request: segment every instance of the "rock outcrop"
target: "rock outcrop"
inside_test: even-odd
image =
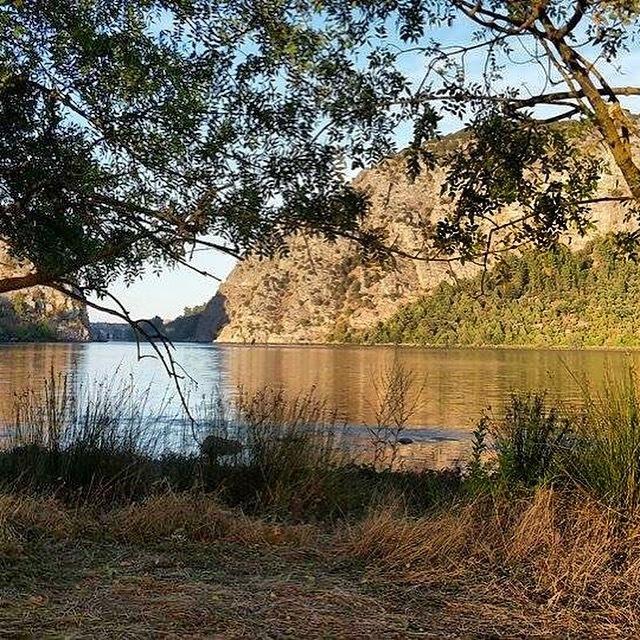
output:
[[[203,311],[198,314],[198,321],[195,327],[194,340],[197,342],[210,342],[216,339],[223,327],[227,325],[229,321],[229,317],[227,313],[227,299],[223,292],[219,291],[209,302],[205,307]]]
[[[472,265],[448,264],[401,259],[386,264],[370,263],[363,260],[356,246],[345,239],[332,243],[316,238],[296,235],[288,242],[288,255],[267,260],[250,258],[237,265],[210,304],[218,306],[215,321],[205,325],[201,337],[217,334],[217,341],[253,343],[287,343],[324,342],[343,339],[349,332],[365,329],[392,316],[397,310],[429,292],[444,280],[472,276],[479,268]],[[396,157],[373,169],[363,171],[353,183],[368,194],[371,202],[366,224],[386,231],[388,240],[408,253],[419,252],[433,225],[453,203],[440,194],[444,174],[442,170],[424,171],[414,183],[407,180],[404,159]],[[593,206],[594,234],[624,228],[625,210],[623,205],[608,203]],[[611,161],[599,187],[600,196],[621,195],[626,185]],[[588,152],[600,155],[605,153],[592,136],[581,142],[583,148],[592,145]],[[587,239],[575,236],[566,238],[575,247],[582,247]],[[215,331],[225,315],[229,319],[220,330]],[[447,139],[446,144],[457,144],[455,137]]]
[[[80,303],[55,290],[45,287],[36,287],[0,295],[0,342],[15,341],[63,341],[74,342],[91,340],[91,336],[86,308]],[[0,277],[17,274],[21,271],[0,246]]]
[[[154,338],[158,335],[162,335],[175,342],[191,342],[210,343],[215,339],[221,329],[228,321],[225,309],[225,297],[219,292],[201,310],[193,311],[169,321],[165,321],[159,317],[143,320],[145,330]],[[90,324],[95,339],[99,341],[135,341],[136,337],[134,329],[126,323],[99,322]]]

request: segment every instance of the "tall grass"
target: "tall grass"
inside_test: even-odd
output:
[[[576,633],[575,637],[636,637],[640,622],[637,605],[640,594],[640,548],[636,542],[640,533],[640,520],[636,518],[624,526],[599,502],[584,494],[540,487],[526,495],[515,497],[501,494],[487,495],[414,518],[391,508],[374,510],[363,520],[351,526],[343,541],[343,554],[362,562],[367,580],[399,584],[412,590],[447,585],[457,594],[491,593],[519,601],[523,594],[545,611],[570,610],[580,617],[589,616],[592,622],[590,636]],[[565,629],[561,637],[574,637],[571,629]]]
[[[232,409],[223,420],[215,419],[207,422],[216,425],[211,433],[223,437],[233,434],[243,446],[242,453],[214,460],[203,470],[206,486],[218,490],[226,501],[251,512],[265,512],[298,520],[362,516],[374,505],[391,500],[400,500],[410,509],[414,511],[443,500],[455,492],[461,478],[458,471],[405,470],[394,466],[396,439],[381,438],[379,430],[371,440],[371,452],[357,450],[348,439],[344,421],[313,391],[290,398],[282,391],[267,388],[254,394],[241,393]],[[396,416],[391,428],[394,434],[405,418]],[[394,373],[389,379],[389,384],[396,389],[398,384]]]
[[[212,484],[218,484],[229,499],[253,510],[267,510],[277,514],[288,514],[296,518],[315,513],[331,513],[342,506],[348,498],[340,471],[356,460],[343,441],[343,430],[335,412],[328,410],[324,402],[312,392],[289,399],[283,391],[268,388],[251,395],[241,391],[234,405],[231,419],[236,425],[233,431],[242,446],[242,453],[230,458],[218,460],[207,470],[210,478],[218,478]],[[228,422],[218,420],[218,429],[222,429],[222,434],[229,433]]]
[[[50,378],[40,390],[17,394],[6,449],[0,453],[0,485],[7,490],[45,491],[75,500],[131,502],[168,490],[214,492],[230,505],[252,513],[265,513],[295,520],[358,517],[377,505],[394,502],[414,514],[484,493],[516,490],[518,495],[544,485],[579,489],[622,514],[635,514],[640,506],[640,386],[633,370],[618,378],[610,376],[602,392],[594,393],[585,386],[585,410],[570,418],[548,403],[544,394],[513,394],[500,420],[484,419],[475,432],[476,441],[466,470],[406,469],[395,463],[395,445],[415,404],[409,375],[401,370],[389,376],[375,427],[371,428],[371,451],[363,453],[350,446],[343,421],[312,392],[289,399],[282,391],[267,389],[252,395],[242,392],[232,404],[216,401],[209,405],[197,438],[179,446],[189,429],[177,437],[166,429],[166,420],[148,409],[148,390],[138,394],[130,381],[83,388],[64,377]],[[219,453],[198,450],[208,435],[224,445]]]
[[[561,416],[555,407],[546,407],[545,395],[541,393],[527,393],[525,394],[512,394],[506,408],[504,418],[499,422],[492,425],[491,432],[494,440],[497,459],[497,467],[502,480],[511,485],[520,483],[530,487],[543,482],[554,471],[553,466],[558,457],[567,446],[570,425],[568,418]]]
[[[509,488],[533,488],[546,484],[578,489],[623,515],[636,514],[640,506],[640,381],[633,366],[616,375],[607,371],[603,388],[599,391],[585,381],[581,381],[583,407],[578,413],[568,414],[547,403],[545,394],[537,393],[515,394],[511,396],[503,417],[499,420],[484,419],[477,431],[483,438],[482,449],[490,449],[492,444],[495,456],[489,465],[480,462],[483,451],[479,451],[477,442],[469,465],[470,475],[476,479],[483,474],[490,483],[499,482],[501,486]],[[491,437],[491,444],[483,443],[487,431]]]
[[[573,445],[565,459],[565,468],[571,479],[582,486],[610,506],[624,513],[635,513],[640,506],[640,384],[634,367],[629,367],[625,372],[616,376],[608,372],[602,391],[595,391],[586,383],[582,383],[585,406],[583,414],[575,421]]]
[[[129,502],[167,491],[213,492],[229,505],[249,512],[298,521],[360,516],[392,495],[415,512],[454,493],[460,480],[459,472],[405,471],[385,465],[386,473],[379,473],[381,440],[372,443],[373,455],[362,455],[346,439],[344,422],[312,391],[290,399],[282,390],[265,389],[253,395],[241,391],[235,401],[227,403],[217,399],[203,403],[195,430],[185,423],[178,435],[161,426],[166,420],[148,410],[148,391],[138,393],[130,382],[99,385],[83,389],[64,377],[51,377],[39,391],[27,391],[15,397],[14,420],[9,429],[8,448],[0,454],[0,486],[8,490],[48,492],[67,500],[94,503]],[[395,434],[404,423],[406,415],[392,416],[385,408]],[[391,389],[407,388],[409,378],[390,378]],[[189,437],[190,442],[175,449]],[[384,440],[384,447],[395,445]]]
[[[39,390],[28,390],[14,396],[13,421],[8,427],[7,440],[8,448],[0,457],[0,482],[7,488],[51,491],[86,499],[132,499],[147,492],[149,487],[159,480],[159,463],[165,433],[157,428],[157,421],[148,409],[148,391],[137,392],[130,381],[84,386],[78,385],[68,377],[51,375]]]

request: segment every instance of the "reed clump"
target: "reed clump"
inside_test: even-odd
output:
[[[71,505],[88,504],[108,507],[142,501],[167,492],[189,492],[215,494],[222,503],[250,514],[263,514],[288,521],[327,521],[364,515],[372,505],[386,501],[391,494],[402,497],[408,508],[419,511],[455,492],[462,479],[459,471],[405,470],[394,464],[395,456],[382,457],[385,446],[392,452],[397,445],[377,434],[370,459],[350,447],[338,415],[312,392],[289,399],[281,390],[265,389],[251,395],[241,390],[231,407],[215,401],[204,406],[195,425],[183,420],[172,433],[166,429],[167,418],[148,411],[148,391],[139,393],[128,383],[78,389],[70,378],[51,377],[38,392],[30,391],[15,397],[14,422],[8,426],[5,448],[0,451],[0,487],[3,491],[54,496]],[[399,421],[393,435],[402,432]]]

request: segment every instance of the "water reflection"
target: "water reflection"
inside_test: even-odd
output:
[[[385,374],[397,363],[413,372],[419,393],[419,401],[409,423],[416,443],[405,448],[406,455],[425,457],[432,466],[442,466],[461,456],[467,448],[471,432],[479,416],[489,408],[498,414],[510,392],[517,389],[548,389],[550,398],[571,406],[579,405],[581,396],[578,381],[583,375],[600,385],[606,370],[621,371],[631,362],[638,364],[640,353],[593,351],[561,351],[470,349],[427,349],[374,347],[186,345],[177,345],[176,357],[199,385],[189,389],[192,402],[213,392],[227,396],[233,395],[241,384],[247,391],[255,391],[267,385],[283,388],[290,395],[305,393],[312,387],[353,426],[354,438],[365,437],[361,425],[373,423],[378,400],[376,390]],[[141,388],[153,383],[151,403],[160,403],[167,391],[168,383],[161,365],[151,359],[137,362],[135,345],[123,343],[86,344],[0,345],[0,419],[9,419],[13,392],[29,386],[38,387],[50,374],[75,373],[80,380],[91,382],[131,376]],[[175,413],[178,402],[175,398],[170,410]]]
[[[52,375],[57,376],[77,369],[82,352],[77,349],[77,345],[63,344],[20,344],[18,345],[0,345],[0,417],[5,417],[12,415],[14,393],[18,393],[22,390],[30,388],[37,392],[44,386],[44,381]]]

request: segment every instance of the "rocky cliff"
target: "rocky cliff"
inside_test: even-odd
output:
[[[200,325],[200,339],[216,336],[217,341],[259,343],[322,342],[342,339],[350,333],[365,329],[389,318],[401,308],[430,292],[441,282],[474,275],[478,268],[471,265],[448,265],[399,259],[392,264],[373,264],[363,261],[356,246],[344,240],[333,243],[296,234],[290,241],[287,256],[266,260],[251,258],[238,264],[209,305],[212,312]],[[404,159],[396,157],[373,169],[363,171],[353,182],[370,196],[371,206],[366,223],[372,227],[385,229],[390,240],[409,253],[420,250],[434,223],[453,204],[440,194],[444,171],[423,172],[414,184],[406,178]],[[622,228],[626,210],[619,204],[599,204],[593,208],[594,234]],[[601,196],[618,195],[624,190],[624,181],[610,161],[609,168],[602,177],[599,191]],[[580,143],[592,153],[601,155],[605,153],[592,136]],[[566,239],[576,249],[585,245],[586,238],[570,237]],[[445,143],[450,145],[459,143],[452,136]]]
[[[0,295],[0,342],[15,341],[86,341],[91,339],[87,314],[83,305],[52,289],[44,287],[36,287],[28,289]],[[19,274],[21,271],[0,246],[0,277],[8,275]]]

